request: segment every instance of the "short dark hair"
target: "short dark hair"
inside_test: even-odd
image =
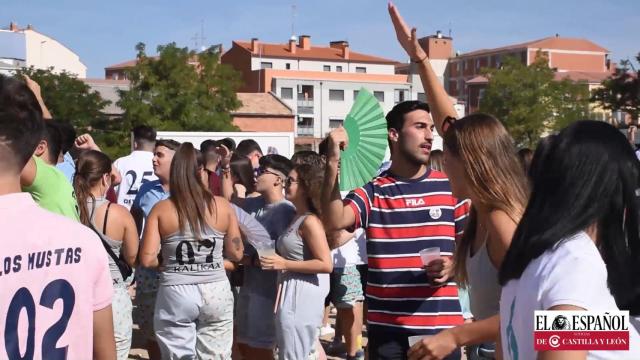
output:
[[[66,154],[73,147],[77,134],[74,127],[70,123],[65,121],[60,121],[58,118],[57,124],[61,137],[61,153]]]
[[[49,155],[48,163],[56,164],[62,148],[62,136],[57,123],[53,120],[45,121],[45,130],[43,138],[47,141],[47,147]]]
[[[20,172],[32,155],[43,136],[44,128],[44,123],[41,110],[38,102],[34,95],[24,82],[0,74],[0,165],[3,169]]]
[[[133,128],[133,134],[135,142],[145,142],[152,143],[156,141],[157,132],[151,127],[144,125],[140,125]]]
[[[314,151],[308,150],[303,150],[298,152],[297,152],[292,156],[291,160],[294,166],[303,164],[307,164],[312,166],[315,168],[323,168],[325,164],[322,158],[319,154]]]
[[[208,140],[204,140],[200,145],[200,150],[203,154],[204,153],[211,151],[215,151],[218,146],[218,142],[210,139],[206,139]]]
[[[178,142],[174,140],[170,139],[161,139],[156,141],[155,146],[156,148],[160,146],[161,146],[165,147],[174,151],[177,151],[181,144]]]
[[[255,140],[251,139],[246,139],[242,141],[237,145],[236,149],[236,153],[237,153],[243,156],[247,156],[251,153],[255,151],[259,151],[262,154],[264,154],[260,146]]]
[[[430,113],[430,109],[427,103],[415,100],[411,100],[398,103],[386,115],[387,125],[388,130],[392,128],[399,131],[403,128],[405,119],[404,116],[406,114],[412,112],[416,110],[423,110]]]
[[[276,170],[280,172],[286,176],[290,173],[293,167],[293,163],[288,159],[282,155],[274,154],[267,154],[269,155],[262,156],[259,160],[260,167],[265,168],[270,168]]]
[[[231,151],[236,151],[236,144],[234,139],[227,137],[217,141],[218,145],[223,145],[228,149]],[[260,150],[259,145],[258,146],[258,150]]]

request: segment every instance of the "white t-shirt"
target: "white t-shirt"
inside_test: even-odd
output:
[[[361,265],[367,263],[366,240],[364,229],[357,229],[354,233],[354,239],[350,240],[341,246],[331,251],[333,262],[333,266],[336,268],[343,268],[349,266]]]
[[[354,238],[341,246],[331,251],[333,266],[336,268],[343,268],[349,266],[361,265],[367,263],[366,236],[363,229],[357,229],[354,233]],[[347,196],[349,192],[341,191],[341,196],[343,199]]]
[[[607,273],[606,266],[591,238],[584,231],[562,241],[555,249],[547,251],[527,265],[520,279],[509,281],[502,289],[500,304],[501,337],[504,359],[536,359],[536,353],[534,349],[534,310],[546,310],[557,305],[571,305],[594,311],[618,310],[616,303],[607,286]],[[630,326],[630,351],[591,351],[588,355],[588,359],[640,359],[640,337],[634,327]]]
[[[153,153],[148,151],[133,151],[130,155],[117,159],[114,163],[122,178],[122,182],[116,187],[117,197],[117,203],[130,209],[141,185],[146,182],[150,181],[157,180],[153,170]]]

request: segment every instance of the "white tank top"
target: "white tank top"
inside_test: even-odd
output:
[[[472,257],[469,251],[466,261],[466,269],[470,289],[469,293],[471,312],[476,320],[486,319],[499,313],[499,304],[501,288],[498,282],[498,272],[491,261],[488,254],[486,240]]]

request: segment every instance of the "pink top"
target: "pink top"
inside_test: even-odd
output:
[[[44,355],[66,354],[67,359],[91,359],[93,351],[93,312],[110,306],[113,289],[109,272],[107,255],[99,239],[89,228],[62,216],[48,211],[38,206],[27,192],[0,196],[0,323],[0,357],[13,358],[12,354],[40,360]]]

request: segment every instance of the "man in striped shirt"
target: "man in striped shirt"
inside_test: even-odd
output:
[[[370,182],[350,193],[344,203],[340,197],[337,180],[340,149],[348,146],[348,136],[342,127],[329,134],[327,162],[323,192],[323,208],[325,227],[329,230],[334,230],[363,227],[366,231],[369,273],[367,282],[369,354],[370,359],[407,359],[408,337],[414,335],[432,335],[440,331],[463,323],[456,285],[452,280],[453,270],[452,258],[456,236],[461,234],[468,209],[466,203],[459,203],[452,195],[448,180],[443,173],[431,170],[427,166],[433,140],[434,124],[427,104],[419,101],[406,101],[396,105],[386,116],[391,154],[391,167]],[[418,251],[430,247],[440,248],[441,259],[431,261],[425,270]],[[456,359],[461,356],[458,351],[446,359]]]

